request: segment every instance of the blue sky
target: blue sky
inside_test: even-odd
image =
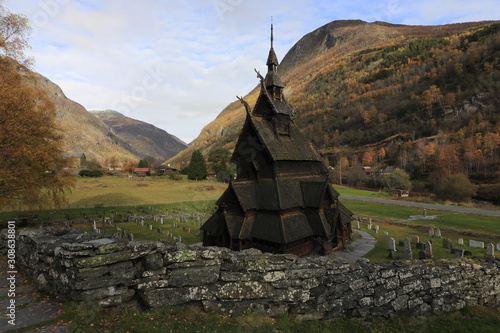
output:
[[[500,19],[500,0],[484,0],[476,2],[468,0],[385,0],[379,1],[357,0],[346,1],[304,0],[104,0],[6,0],[5,4],[12,12],[27,15],[33,28],[30,53],[36,59],[34,69],[60,86],[67,96],[89,109],[115,109],[130,117],[151,123],[188,142],[197,137],[202,128],[216,117],[237,96],[245,95],[258,83],[253,68],[264,71],[269,46],[269,25],[273,15],[275,49],[279,59],[304,35],[329,22],[341,19],[360,19],[368,22],[379,21],[402,24],[428,25]]]

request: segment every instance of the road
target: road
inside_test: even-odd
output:
[[[451,206],[432,204],[413,202],[400,201],[384,199],[373,198],[359,197],[344,195],[340,195],[339,199],[367,202],[399,206],[412,207],[431,210],[450,211],[452,212],[470,214],[500,217],[500,211],[489,210],[464,207],[456,206]]]

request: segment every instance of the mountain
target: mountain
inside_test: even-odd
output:
[[[18,70],[24,79],[26,83],[39,87],[47,92],[47,94],[52,100],[56,109],[56,121],[60,128],[63,135],[63,147],[66,152],[84,152],[88,160],[94,160],[99,163],[103,163],[105,159],[111,156],[116,156],[118,160],[139,160],[139,153],[131,145],[117,136],[106,124],[89,112],[81,105],[67,98],[60,87],[45,77],[22,66],[18,66]]]
[[[423,177],[433,173],[461,171],[481,182],[500,182],[500,157],[500,98],[498,93],[500,78],[500,22],[475,22],[434,26],[418,26],[396,25],[383,22],[368,23],[360,20],[334,21],[315,30],[301,38],[284,57],[279,67],[281,78],[286,84],[285,93],[289,103],[297,110],[295,122],[302,132],[333,165],[347,157],[351,166],[361,163],[374,166],[395,165],[403,168],[416,177]],[[213,122],[207,125],[189,147],[167,162],[185,165],[194,149],[200,149],[205,156],[211,149],[221,147],[233,149],[245,117],[244,107],[237,100],[226,107]],[[253,107],[258,93],[257,87],[243,98]],[[265,69],[266,54],[262,54],[262,65]]]
[[[176,137],[157,127],[148,123],[130,118],[116,111],[110,110],[90,110],[92,114],[109,126],[118,137],[129,144],[137,153],[141,157],[150,156],[162,162],[172,157],[181,151],[188,147],[188,145]]]

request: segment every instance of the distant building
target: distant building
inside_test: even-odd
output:
[[[165,166],[159,166],[161,167],[157,169],[156,175],[158,176],[169,175],[178,171],[178,169],[174,168],[169,165]]]
[[[87,160],[85,154],[82,152],[64,152],[60,154],[67,160],[67,165],[65,165],[69,168],[86,168],[87,166]]]
[[[277,72],[278,61],[272,46],[272,29],[271,32],[271,47],[267,61],[268,71],[265,78],[261,77],[261,91],[252,112],[245,101],[241,100],[247,109],[246,119],[232,156],[232,160],[237,166],[237,176],[217,201],[218,209],[201,228],[203,232],[203,245],[208,246],[219,246],[239,250],[250,248],[256,248],[266,252],[306,255],[311,253],[326,254],[335,248],[343,247],[346,240],[350,238],[352,212],[339,202],[337,193],[330,184],[328,170],[319,154],[303,137],[293,121],[293,110],[287,102],[283,93],[284,86]]]
[[[397,170],[398,168],[394,166],[388,166],[381,172],[385,174],[391,173]]]
[[[148,176],[149,174],[150,169],[148,168],[135,168],[134,173],[136,176],[143,177]]]

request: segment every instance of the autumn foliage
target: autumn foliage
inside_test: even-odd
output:
[[[64,202],[64,193],[71,188],[74,179],[64,171],[65,162],[61,155],[61,135],[55,124],[55,111],[52,104],[42,91],[29,85],[23,79],[18,70],[22,70],[22,66],[12,59],[8,58],[0,58],[0,76],[2,80],[0,84],[0,159],[2,163],[0,170],[0,206],[18,203],[36,206],[47,204],[60,204]]]

